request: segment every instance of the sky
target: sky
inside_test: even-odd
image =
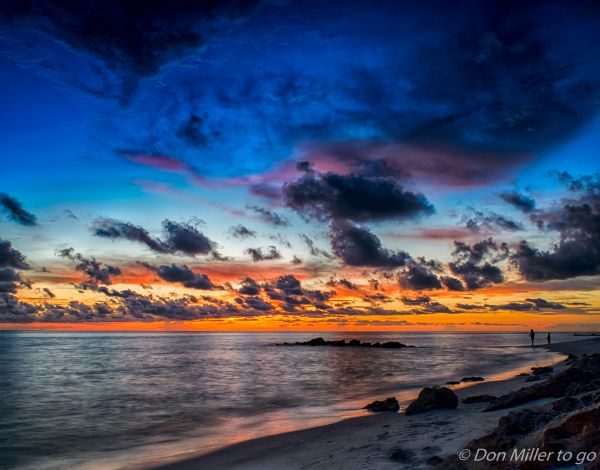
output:
[[[600,61],[592,46],[600,40],[600,8],[593,2],[421,1],[417,2],[313,1],[106,1],[34,0],[0,3],[0,323],[0,328],[157,330],[287,330],[526,331],[598,331],[600,323],[600,114]]]

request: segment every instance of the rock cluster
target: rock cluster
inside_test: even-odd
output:
[[[438,464],[436,468],[447,470],[482,470],[519,468],[525,470],[533,470],[568,466],[574,467],[577,462],[557,461],[558,451],[572,452],[574,456],[600,448],[600,353],[571,360],[572,364],[569,368],[542,382],[498,398],[485,411],[502,409],[544,398],[554,398],[554,401],[535,407],[521,409],[511,412],[500,419],[496,428],[488,434],[470,442],[466,447],[472,451],[479,449],[496,452],[505,452],[509,455],[517,449],[538,449],[537,452],[549,452],[548,458],[521,461],[517,464],[513,461],[461,461],[457,455],[451,456]],[[600,456],[592,461],[586,461],[576,468],[588,470],[600,470]]]
[[[344,339],[340,340],[326,340],[322,337],[318,337],[304,342],[298,342],[290,343],[286,342],[278,344],[280,346],[333,346],[342,347],[346,346],[355,347],[370,347],[392,349],[397,349],[409,347],[414,347],[412,346],[408,346],[402,343],[394,341],[380,343],[380,342],[371,343],[369,342],[362,342],[357,339],[353,339],[347,342]]]

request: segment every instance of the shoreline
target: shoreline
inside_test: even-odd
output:
[[[539,403],[532,402],[518,407],[494,412],[482,413],[487,403],[465,405],[461,403],[456,410],[441,410],[409,417],[401,413],[381,413],[344,419],[331,424],[261,437],[232,444],[208,453],[187,458],[178,457],[171,462],[149,467],[155,470],[192,470],[210,468],[243,470],[276,469],[304,469],[322,465],[329,465],[335,468],[398,468],[399,461],[393,458],[398,452],[443,458],[462,449],[466,443],[493,428],[500,417],[515,409],[525,408]],[[519,370],[506,373],[510,377],[456,385],[451,387],[461,400],[468,396],[483,394],[501,395],[529,385],[522,376],[515,375]],[[600,338],[594,337],[547,345],[539,345],[535,347],[564,355],[572,354],[583,355],[600,351]],[[562,359],[559,355],[554,362],[557,372],[565,367]],[[411,468],[421,468],[415,464]]]

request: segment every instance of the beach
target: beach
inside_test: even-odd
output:
[[[452,410],[438,410],[414,416],[407,416],[402,413],[378,413],[304,430],[279,434],[251,440],[229,446],[208,454],[155,467],[162,470],[225,469],[302,469],[326,467],[352,469],[370,468],[385,469],[398,468],[402,462],[410,462],[406,468],[428,468],[464,448],[468,442],[491,431],[497,425],[499,418],[517,409],[540,405],[551,400],[546,398],[516,407],[483,413],[488,403],[462,404]],[[453,388],[461,401],[464,397],[486,394],[500,396],[527,386],[526,377],[517,375],[503,380],[486,381],[467,386],[458,385]],[[600,352],[600,338],[582,338],[577,340],[546,346],[536,346],[557,353],[554,375],[568,368],[563,356],[570,354],[578,356]],[[386,397],[372,397],[379,400]]]

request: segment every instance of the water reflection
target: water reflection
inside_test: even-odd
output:
[[[316,334],[193,333],[189,334],[17,332],[2,332],[0,339],[0,453],[7,468],[86,468],[114,468],[183,453],[213,448],[227,442],[323,423],[362,413],[359,409],[368,400],[390,394],[408,398],[416,389],[492,369],[499,373],[530,363],[547,361],[552,355],[544,350],[521,347],[528,341],[526,335],[422,334],[326,334],[328,338],[336,339],[356,337],[362,341],[400,341],[418,347],[399,350],[321,347],[277,347],[276,342],[309,340]],[[573,338],[555,334],[554,342]]]

